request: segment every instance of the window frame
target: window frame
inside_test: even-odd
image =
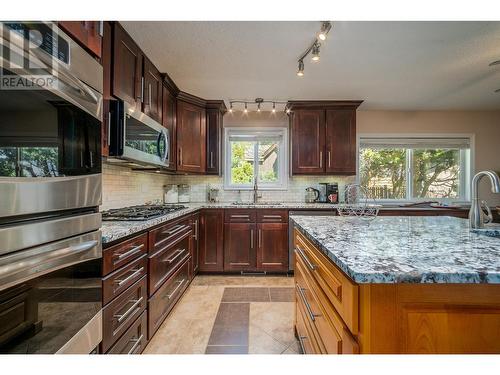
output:
[[[460,174],[459,197],[455,198],[420,198],[412,197],[413,192],[412,175],[412,164],[414,148],[406,147],[406,178],[407,186],[405,199],[374,199],[380,203],[390,203],[394,204],[415,202],[416,203],[431,200],[435,200],[441,202],[464,204],[470,203],[471,197],[470,187],[472,177],[475,173],[474,167],[475,165],[475,135],[470,133],[389,133],[385,134],[377,133],[361,133],[357,135],[356,176],[356,183],[360,184],[360,153],[362,140],[365,138],[389,139],[394,138],[404,138],[408,139],[415,138],[419,139],[423,138],[436,139],[442,139],[463,138],[469,140],[469,149],[460,149],[460,168],[462,172]]]
[[[288,186],[288,129],[284,127],[224,127],[224,161],[223,170],[224,190],[234,190],[236,191],[253,190],[253,182],[247,185],[237,185],[231,183],[231,146],[230,137],[233,135],[246,135],[256,137],[262,136],[263,137],[271,135],[278,135],[282,138],[279,143],[279,154],[278,152],[279,166],[278,183],[274,184],[264,183],[258,183],[258,190],[265,191],[270,190],[279,191],[287,190]],[[254,175],[258,177],[259,169],[258,162],[255,164],[255,158],[258,161],[258,153],[254,152]]]

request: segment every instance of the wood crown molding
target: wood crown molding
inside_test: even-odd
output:
[[[191,94],[181,91],[180,91],[177,96],[177,100],[179,100],[201,107],[205,107],[207,102],[206,100]]]
[[[361,100],[289,100],[287,103],[287,107],[291,110],[298,109],[357,109],[363,101]]]
[[[175,97],[179,94],[180,90],[173,80],[171,78],[167,73],[161,73],[161,74],[163,78],[163,83],[171,94]]]
[[[227,112],[227,108],[225,104],[224,100],[207,100],[206,103],[206,108],[220,111],[223,115]]]

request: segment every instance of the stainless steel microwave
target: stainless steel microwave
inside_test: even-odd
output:
[[[110,101],[109,131],[110,137],[110,155],[109,162],[119,162],[126,163],[132,166],[136,165],[146,167],[168,167],[170,151],[169,148],[169,130],[148,116],[132,107],[126,102],[119,100]]]

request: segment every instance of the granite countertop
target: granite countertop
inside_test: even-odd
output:
[[[233,204],[232,202],[210,203],[207,202],[203,203],[198,203],[180,204],[186,206],[186,208],[151,220],[143,221],[103,221],[102,228],[102,237],[103,245],[145,230],[187,214],[193,213],[202,208],[217,208],[224,209],[230,208],[275,209],[319,210],[332,211],[336,209],[336,205],[327,203],[284,202],[278,204],[270,202],[265,204],[250,205],[248,204]],[[429,208],[389,206],[387,207],[382,207],[381,210],[433,210],[442,211],[442,209]]]
[[[351,278],[358,283],[489,283],[496,284],[500,283],[500,239],[470,232],[467,219],[439,216],[421,217],[396,216],[388,217],[378,217],[370,221],[358,218],[333,216],[291,216],[298,229],[317,246],[329,258]]]

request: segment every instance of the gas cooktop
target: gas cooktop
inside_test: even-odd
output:
[[[117,209],[113,209],[102,212],[102,221],[145,221],[171,213],[186,208],[184,205],[137,205],[139,206],[134,206]]]

